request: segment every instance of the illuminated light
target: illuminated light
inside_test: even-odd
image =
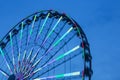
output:
[[[80,31],[78,27],[77,28],[77,29],[79,36],[81,32]]]
[[[21,41],[23,34],[23,27],[24,25],[22,21],[21,26],[20,36],[19,47],[19,52],[18,57],[18,61],[20,61],[20,58],[21,54],[20,56],[21,46]]]
[[[73,28],[72,26],[60,39],[53,44],[53,46],[55,46],[67,35]]]
[[[85,56],[84,47],[84,42],[81,43],[82,51],[82,58],[86,57]]]
[[[0,69],[0,73],[1,73],[8,78],[9,77],[5,72]]]
[[[79,48],[81,47],[79,46],[77,46],[74,48],[62,55],[55,59],[58,60],[69,54],[73,52]]]
[[[30,38],[32,34],[35,22],[36,18],[36,14],[34,17],[33,23],[32,21],[32,26],[28,37],[27,46],[30,40]]]
[[[13,61],[13,65],[15,65],[14,55],[13,46],[12,37],[12,33],[11,32],[9,33],[10,37],[10,38],[11,50],[12,48],[11,52],[12,50],[12,55],[13,59],[12,57]]]
[[[33,66],[33,67],[39,63],[40,62],[40,58]]]
[[[56,78],[60,78],[69,77],[80,76],[80,72],[79,71],[77,72],[68,73],[64,74],[61,74],[53,76],[44,77],[42,78],[37,78],[33,80],[44,80]]]
[[[21,69],[22,72],[24,68],[23,63],[24,65],[24,60],[26,55],[26,51],[25,49],[23,56],[21,66],[22,64]]]
[[[62,17],[62,15],[57,22],[49,33],[43,42],[42,46],[43,44],[44,46],[44,44],[52,33],[59,23],[61,21]]]
[[[1,48],[0,47],[0,51],[2,55],[3,57],[4,55],[4,54]]]
[[[82,50],[82,58],[85,58],[84,47]]]
[[[10,40],[11,46],[13,45],[12,38],[12,33],[10,31],[9,36],[10,36]]]
[[[23,34],[23,29],[24,23],[22,22],[21,28],[20,39],[21,41]]]
[[[7,66],[11,73],[12,75],[12,71],[7,61],[1,48],[0,47],[0,51],[5,61]]]
[[[20,63],[21,51],[21,46],[22,40],[21,42],[23,35],[23,29],[24,23],[22,21],[21,25],[20,38],[19,45],[19,49],[18,58],[18,62],[19,66],[18,64],[19,68],[18,66],[18,72],[20,70],[19,67],[20,67]]]
[[[61,55],[55,59],[54,59],[45,65],[41,68],[39,68],[35,71],[32,73],[35,73],[39,71],[49,65],[56,61],[57,61],[63,58],[76,50],[80,48],[80,46],[77,46],[75,47],[62,55]]]
[[[51,64],[57,60],[55,59],[49,62],[49,63],[45,65],[46,66],[50,64]],[[43,67],[44,67],[45,66],[43,66]]]
[[[27,58],[27,61],[31,55],[34,48],[31,48],[31,49]]]
[[[34,18],[34,22],[36,20],[37,16],[35,14]]]
[[[24,61],[26,54],[26,50],[25,49],[23,56],[22,63],[23,65]],[[24,66],[21,67],[23,67],[22,70],[24,69]]]
[[[34,19],[32,25],[32,27],[30,31],[30,36],[32,34],[35,22],[37,16],[35,14]]]
[[[54,76],[50,76],[47,78],[54,78]]]
[[[32,58],[30,62],[32,63],[34,60],[36,56],[37,58],[37,54],[39,53],[40,48],[39,48],[33,58]]]
[[[12,54],[12,58],[14,67],[14,73],[16,69],[15,68],[16,68],[15,65],[15,60],[14,55],[13,42],[12,37],[12,33],[11,32],[9,33],[10,39],[11,48]]]
[[[36,61],[36,62],[32,67],[36,66],[41,60],[41,57],[40,59]]]
[[[36,80],[41,80],[39,79],[33,79]]]
[[[43,29],[47,21],[50,14],[49,12],[48,14],[40,30],[37,36],[36,40],[37,40]]]
[[[43,69],[41,68],[38,69],[32,73],[35,73]]]
[[[59,74],[61,75],[57,75],[54,77],[59,78],[64,77],[65,74]]]
[[[25,59],[26,51],[27,50],[24,51],[23,60]]]
[[[82,71],[82,80],[84,80],[84,75],[85,77],[84,72],[84,71]]]

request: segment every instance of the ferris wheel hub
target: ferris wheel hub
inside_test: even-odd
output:
[[[15,75],[13,74],[9,76],[8,80],[15,80]]]
[[[23,80],[23,75],[20,71],[19,73],[10,75],[8,79],[9,80]]]

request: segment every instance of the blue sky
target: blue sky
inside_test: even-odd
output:
[[[120,1],[118,0],[16,0],[0,0],[0,29],[0,38],[1,38],[17,23],[22,19],[31,14],[37,11],[47,9],[52,9],[57,10],[60,12],[64,12],[69,15],[73,18],[80,24],[87,36],[90,44],[91,49],[91,53],[93,57],[93,67],[94,73],[92,77],[92,80],[120,80],[120,61],[119,63],[120,57],[120,35],[119,37],[120,31]]]

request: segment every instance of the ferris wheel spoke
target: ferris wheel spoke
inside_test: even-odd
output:
[[[3,59],[4,59],[7,66],[11,74],[13,73],[11,68],[10,67],[10,66],[7,61],[4,55],[4,53],[0,47],[0,51],[3,57]]]
[[[32,48],[31,49],[27,58],[27,60],[31,61],[30,60],[34,49],[34,47]]]
[[[81,74],[81,72],[79,71],[75,72],[68,73],[62,74],[60,74],[52,76],[45,77],[41,78],[36,78],[32,80],[43,80],[54,79],[67,78],[71,77],[80,76]]]
[[[30,61],[30,63],[33,63],[37,56],[40,50],[40,48],[38,48],[36,53]]]
[[[31,60],[30,63],[33,63],[37,56],[40,50],[40,48],[39,48]]]
[[[15,46],[14,44],[14,48],[17,48],[15,49],[14,50],[14,54],[18,55],[16,57],[14,56],[17,63],[18,61],[18,65],[16,62],[15,65],[13,65],[15,73],[16,73],[20,70],[18,69],[19,65],[18,57],[19,55],[19,45],[18,40],[16,35],[15,34],[13,41],[14,39]],[[10,62],[10,58],[8,57],[10,56],[6,55],[7,57],[7,59],[9,59],[8,61]],[[16,33],[18,32],[13,32]],[[6,51],[6,50],[5,49],[5,51]],[[12,63],[12,62],[11,61],[11,63]]]
[[[50,16],[50,13],[48,13],[45,20],[44,21],[40,30],[38,34],[37,33],[36,41],[37,41],[41,33],[42,32],[47,21],[49,16]]]
[[[42,44],[42,46],[43,46],[49,37],[50,37],[54,30],[60,22],[63,17],[61,16],[57,22],[49,33],[46,37]]]
[[[23,56],[21,64],[21,66],[20,70],[23,71],[25,66],[26,66],[25,63],[26,63],[25,60],[26,55],[26,51],[25,49]]]
[[[8,78],[9,76],[5,71],[0,68],[0,73],[4,75],[4,76]]]
[[[24,61],[26,56],[26,50],[24,50],[24,52],[23,56],[22,61]]]
[[[38,39],[37,38],[39,31],[40,28],[42,24],[42,19],[41,17],[39,21],[38,19],[38,24],[37,29],[34,40],[35,45],[36,44]]]
[[[12,67],[13,66],[14,67],[11,60],[9,55],[6,54],[9,54],[6,49],[3,49],[5,54],[4,57],[5,55],[6,60],[7,60],[9,65]]]
[[[29,66],[27,66],[23,73],[25,74],[22,76],[26,76],[30,71],[31,73],[31,69],[33,69]]]
[[[33,32],[34,24],[35,26],[35,21],[37,16],[35,14],[34,19],[32,23],[31,29],[30,30],[27,41],[27,46],[29,44],[30,38]]]
[[[22,21],[20,25],[21,25],[20,35],[19,46],[19,47],[18,60],[18,72],[22,71],[21,70],[20,67],[21,69],[20,65],[21,66],[20,60],[21,54],[21,48],[23,35],[23,29],[24,23]]]
[[[20,62],[21,53],[21,49],[22,41],[21,41],[23,37],[23,29],[24,23],[22,21],[21,26],[20,36],[19,47],[19,53],[18,58],[18,62]]]
[[[44,67],[39,68],[32,73],[34,74],[38,72],[44,68],[57,61],[61,59],[75,51],[81,47],[79,46],[77,46],[67,52],[59,56],[55,59],[54,59],[43,66]]]
[[[13,44],[12,33],[11,32],[9,33],[10,39],[11,49],[12,53],[11,51],[12,55],[12,59],[14,68],[14,72],[16,72],[15,60],[14,51]]]

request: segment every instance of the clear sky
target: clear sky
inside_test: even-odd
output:
[[[37,11],[47,9],[52,9],[56,10],[60,12],[64,12],[69,15],[73,18],[80,24],[87,36],[90,44],[91,49],[91,53],[93,57],[93,61],[92,66],[93,64],[93,69],[94,73],[92,77],[92,80],[120,80],[120,36],[120,0],[0,0],[0,38],[1,38],[17,23],[22,19],[31,14]]]

